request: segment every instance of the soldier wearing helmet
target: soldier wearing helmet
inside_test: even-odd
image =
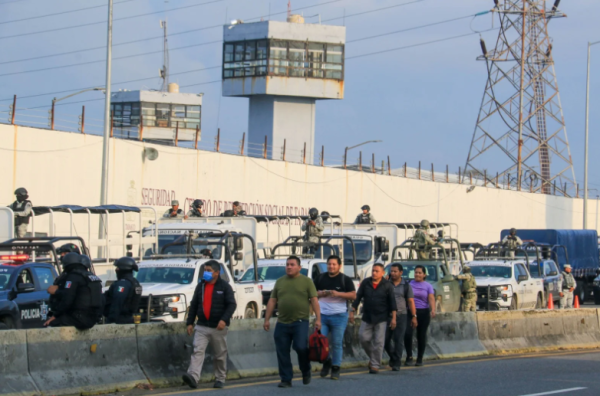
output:
[[[127,324],[134,324],[133,315],[138,312],[138,308],[142,293],[142,286],[134,276],[133,271],[138,271],[138,266],[134,259],[129,257],[123,257],[115,261],[116,272],[118,280],[111,285],[109,289],[105,294],[106,304],[104,310],[104,314],[106,318],[106,323]]]
[[[354,222],[354,224],[375,224],[376,222],[375,218],[370,212],[370,206],[368,205],[363,205],[361,209],[362,209],[362,213],[357,216]]]
[[[203,212],[203,202],[201,199],[197,199],[195,200],[194,200],[190,208],[185,217],[185,219],[192,218],[198,218],[207,217]]]
[[[16,201],[8,207],[13,211],[15,217],[14,224],[15,229],[14,231],[15,237],[21,238],[25,237],[30,219],[32,215],[32,203],[28,199],[28,193],[26,189],[21,187],[15,190]]]
[[[180,219],[184,217],[183,209],[179,209],[179,201],[177,200],[172,200],[171,203],[171,208],[169,209],[163,214],[163,218],[176,219]]]
[[[65,256],[66,254],[74,252],[74,253],[81,254],[81,252],[78,246],[72,243],[68,243],[63,245],[56,250],[57,253],[61,258]]]
[[[324,229],[323,219],[319,216],[319,212],[317,208],[311,208],[309,211],[309,216],[304,222],[301,229],[305,232],[304,239],[305,241],[313,243],[318,243]],[[314,253],[316,250],[315,246],[304,250],[307,253]]]
[[[96,324],[103,305],[102,292],[102,283],[100,278],[88,271],[85,265],[86,260],[82,255],[72,252],[61,258],[62,267],[66,275],[61,281],[59,285],[53,285],[48,288],[48,293],[56,297],[58,301],[53,308],[53,316],[43,325],[55,327],[62,326],[73,326],[81,330],[89,329]]]
[[[422,220],[419,229],[415,232],[414,239],[416,246],[415,246],[418,251],[419,259],[429,259],[429,254],[430,246],[436,243],[434,239],[429,234],[429,228],[430,224],[428,220]]]
[[[523,243],[520,237],[516,236],[517,231],[515,228],[511,228],[508,235],[503,238],[502,242],[502,246],[508,250],[507,256],[514,259],[515,254],[515,250],[521,247]]]
[[[468,266],[463,266],[463,273],[454,278],[458,280],[462,280],[462,288],[461,288],[463,300],[462,309],[463,312],[467,312],[471,311],[475,312],[477,309],[477,291],[476,289],[477,285],[474,277],[471,272],[471,268]]]

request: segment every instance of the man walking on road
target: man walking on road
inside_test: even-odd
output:
[[[201,280],[196,287],[191,303],[187,320],[187,331],[190,336],[195,332],[194,339],[194,349],[188,371],[182,378],[184,382],[192,388],[196,388],[201,375],[207,346],[210,342],[214,353],[215,379],[214,388],[224,388],[227,371],[227,345],[226,338],[231,318],[237,308],[233,290],[229,283],[220,278],[220,264],[215,260],[209,260],[204,265],[204,271]],[[194,323],[197,317],[195,329]]]
[[[576,287],[576,283],[572,274],[571,275],[572,267],[568,264],[564,264],[564,270],[561,274],[559,282],[560,300],[560,309],[573,308],[574,295],[574,291]]]
[[[417,327],[416,310],[414,300],[414,296],[412,288],[408,282],[402,278],[403,269],[402,265],[398,263],[393,263],[390,269],[390,280],[393,286],[395,299],[397,308],[396,317],[396,328],[393,330],[389,325],[386,332],[385,345],[385,350],[390,357],[389,364],[393,371],[399,371],[404,347],[404,338],[408,323],[408,312],[410,309],[411,315],[411,321],[410,326]]]
[[[308,339],[310,306],[316,314],[315,328],[321,330],[321,322],[320,309],[315,286],[311,279],[301,274],[301,260],[296,256],[289,256],[286,262],[286,275],[277,280],[272,291],[267,307],[264,322],[265,332],[270,330],[270,320],[276,305],[278,309],[278,318],[275,330],[274,337],[281,381],[278,387],[287,388],[292,387],[293,369],[290,352],[290,346],[294,349],[298,356],[299,367],[303,377],[303,384],[308,385],[311,381],[311,367],[309,359]]]
[[[355,286],[351,278],[340,272],[342,264],[340,257],[333,255],[327,259],[327,273],[321,274],[315,281],[315,285],[318,294],[322,321],[322,334],[326,336],[331,332],[331,341],[330,354],[328,358],[323,364],[321,372],[321,377],[326,377],[331,370],[331,379],[338,380],[340,375],[340,369],[343,351],[343,347],[342,343],[348,322],[348,300],[354,300],[356,296]]]
[[[356,299],[353,304],[353,310],[355,311],[363,300],[363,309],[362,322],[359,331],[359,338],[363,348],[369,357],[369,373],[374,374],[378,373],[380,366],[385,342],[386,330],[388,323],[388,318],[391,317],[389,324],[390,329],[394,330],[396,327],[396,316],[397,308],[393,284],[383,278],[384,272],[384,266],[380,263],[374,263],[372,270],[372,276],[363,280],[358,290]]]

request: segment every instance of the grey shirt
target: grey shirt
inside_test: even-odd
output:
[[[414,298],[414,294],[412,288],[408,282],[403,278],[400,283],[396,286],[390,279],[390,281],[394,287],[394,291],[397,308],[397,314],[408,314],[407,302],[406,298]]]

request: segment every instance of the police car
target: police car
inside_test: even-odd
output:
[[[13,239],[0,244],[0,330],[15,329],[41,328],[48,317],[50,296],[47,292],[48,287],[52,285],[60,270],[59,259],[55,249],[66,242],[75,242],[83,252],[87,252],[84,242],[81,238],[61,237],[53,238],[25,238]]]

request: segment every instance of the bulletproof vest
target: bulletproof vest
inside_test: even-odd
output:
[[[370,213],[364,214],[365,213],[361,214],[358,220],[358,223],[361,224],[370,224]]]
[[[23,210],[27,204],[32,202],[28,200],[25,200],[21,202],[16,201],[9,207],[14,211],[12,212],[17,211],[19,212]],[[19,226],[23,224],[29,224],[30,220],[31,214],[29,216],[25,217],[19,216],[15,216],[15,226]]]
[[[128,281],[131,285],[130,291],[125,302],[124,306],[127,310],[129,315],[135,313],[138,309],[142,294],[142,287],[140,283],[134,278],[132,274],[128,274],[128,276],[125,276],[121,279]]]
[[[469,292],[476,291],[476,282],[475,277],[471,275],[468,279],[463,280],[462,287],[462,292]]]
[[[49,300],[49,307],[51,311],[55,311],[57,307],[60,300],[59,296],[55,294],[54,295],[50,295]],[[66,280],[67,274],[65,271],[54,280],[53,285],[61,287],[62,286],[63,286]]]
[[[77,269],[70,272],[69,274],[73,274],[79,276],[84,280],[85,284],[82,288],[83,289],[81,294],[77,296],[75,303],[75,310],[87,310],[90,308],[101,308],[103,304],[102,287],[102,282],[100,278],[91,272],[84,270]]]
[[[571,288],[576,286],[576,284],[573,276],[572,273],[568,273],[564,270],[562,273],[563,280],[562,287],[563,290],[567,290]]]
[[[192,212],[191,215],[193,217],[202,217],[202,215],[196,208],[192,208],[191,211]]]

